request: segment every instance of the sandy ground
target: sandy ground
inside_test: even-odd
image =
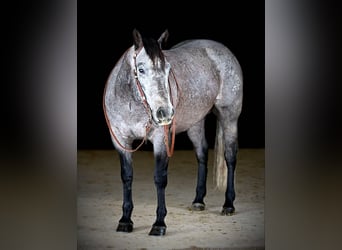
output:
[[[189,207],[195,195],[197,167],[194,151],[176,151],[170,161],[169,167],[168,184],[166,191],[166,202],[168,213],[166,217],[167,230],[165,236],[159,237],[147,235],[155,219],[156,203],[156,192],[153,180],[153,153],[148,151],[139,151],[134,154],[134,170],[133,193],[134,208],[132,216],[134,228],[132,233],[116,232],[116,228],[122,212],[122,188],[118,155],[115,150],[82,150],[78,151],[78,197],[77,201],[78,211],[78,249],[264,249],[265,244],[264,225],[264,176],[265,170],[264,149],[240,149],[238,156],[238,163],[236,173],[236,198],[235,203],[236,213],[232,216],[221,216],[220,212],[224,199],[224,193],[214,190],[212,176],[213,151],[209,151],[209,169],[206,202],[206,210],[198,212],[190,211]]]

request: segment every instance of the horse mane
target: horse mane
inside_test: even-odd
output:
[[[164,54],[163,54],[159,44],[155,39],[149,38],[142,38],[143,45],[147,54],[152,61],[155,66],[157,59],[160,59],[161,65],[161,66],[162,71],[165,67],[165,59]]]

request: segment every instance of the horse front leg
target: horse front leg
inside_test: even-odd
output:
[[[132,162],[132,153],[124,152],[119,152],[121,168],[121,178],[123,186],[123,200],[122,211],[123,213],[118,225],[117,230],[119,232],[132,232],[133,228],[133,223],[131,219],[132,209],[133,211],[132,190],[133,173]]]
[[[233,203],[235,199],[235,190],[234,185],[235,173],[237,157],[238,145],[237,140],[232,140],[234,141],[228,141],[228,143],[226,143],[225,157],[227,165],[228,170],[227,173],[228,174],[227,179],[227,188],[225,194],[225,201],[221,214],[224,215],[230,215],[234,214],[235,210]]]
[[[158,151],[155,150],[154,156],[155,158],[155,165],[154,180],[157,191],[157,201],[156,220],[153,225],[149,235],[160,236],[165,235],[166,229],[165,219],[167,212],[165,201],[165,189],[167,185],[167,177],[168,165],[169,159],[167,155],[166,150]]]

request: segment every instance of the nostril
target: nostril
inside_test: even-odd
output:
[[[165,109],[161,108],[160,107],[157,111],[157,118],[161,120],[165,118],[166,117],[166,113]]]

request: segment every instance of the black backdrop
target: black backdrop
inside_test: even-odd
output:
[[[174,3],[148,6],[143,1],[136,3],[128,1],[118,4],[118,1],[106,2],[97,1],[92,3],[78,1],[78,47],[77,126],[77,137],[78,149],[113,149],[108,129],[105,122],[102,107],[102,98],[105,82],[116,62],[126,49],[132,45],[132,32],[135,27],[145,36],[151,36],[157,39],[165,29],[169,30],[169,37],[166,48],[186,39],[205,38],[216,40],[226,45],[236,56],[242,67],[244,79],[244,90],[243,107],[239,122],[239,147],[244,148],[264,147],[265,143],[265,67],[265,36],[264,1],[252,1],[235,3],[225,2],[225,6],[212,2],[203,6],[199,1],[192,7],[190,2],[185,6]],[[216,121],[214,114],[209,114],[206,123],[206,133],[210,148],[214,146]],[[191,149],[192,145],[185,133],[177,135],[175,149]],[[149,143],[141,149],[149,150],[153,147]]]

